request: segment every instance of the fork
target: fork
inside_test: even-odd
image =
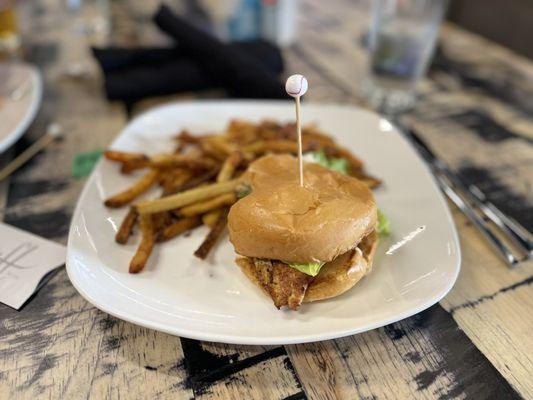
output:
[[[475,185],[467,185],[450,169],[446,163],[439,158],[415,131],[395,121],[400,130],[404,135],[414,146],[429,165],[436,179],[439,186],[444,193],[463,213],[483,235],[491,245],[508,265],[513,267],[523,261],[530,259],[533,253],[533,243],[530,233],[517,222],[506,215],[487,199],[481,190]],[[505,238],[516,245],[524,255],[521,259],[516,257],[508,246],[493,233],[488,223],[477,214],[476,209],[495,224],[503,234]]]

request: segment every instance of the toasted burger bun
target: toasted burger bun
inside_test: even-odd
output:
[[[314,163],[305,163],[304,168],[304,187],[299,187],[298,176],[298,159],[289,155],[268,155],[257,160],[250,165],[244,179],[252,186],[252,193],[235,203],[230,210],[228,217],[228,224],[230,239],[239,255],[250,257],[279,260],[291,263],[328,262],[352,249],[365,237],[375,229],[377,216],[376,205],[372,194],[365,184],[356,179],[330,170]]]
[[[377,235],[374,231],[362,241],[357,248],[350,250],[323,266],[319,273],[308,286],[303,299],[304,302],[311,302],[335,297],[345,292],[351,288],[362,278],[371,271],[373,258],[377,247]],[[257,286],[261,289],[266,292],[265,288],[259,280],[254,270],[255,267],[252,259],[247,257],[239,257],[236,262],[246,276]]]
[[[324,265],[318,274],[308,287],[304,298],[304,302],[310,302],[335,297],[345,292],[351,288],[363,277],[371,271],[373,259],[377,245],[377,234],[373,232],[363,240],[357,248],[349,251],[341,255],[334,260]]]

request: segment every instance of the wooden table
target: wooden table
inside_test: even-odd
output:
[[[356,336],[311,344],[284,346],[240,346],[209,343],[170,336],[113,318],[84,301],[70,283],[62,267],[20,312],[0,305],[0,399],[50,398],[61,399],[95,398],[328,399],[470,398],[479,399],[533,398],[533,267],[530,262],[510,270],[499,260],[465,218],[452,207],[463,250],[462,270],[454,288],[440,303],[406,320]],[[464,177],[479,184],[491,199],[532,231],[533,225],[532,193],[533,177],[533,64],[487,41],[452,26],[443,27],[440,50],[415,110],[402,117],[403,122],[412,126]],[[33,14],[31,29],[26,38],[28,60],[40,66],[45,80],[44,104],[26,139],[17,144],[12,153],[18,152],[32,139],[43,133],[48,122],[56,121],[65,127],[66,137],[46,150],[0,186],[0,205],[5,222],[65,244],[71,213],[84,182],[71,178],[70,168],[73,154],[106,146],[131,117],[121,105],[108,103],[103,97],[100,76],[82,40],[68,32],[60,0],[42,0],[20,12]],[[301,17],[300,42],[286,52],[287,72],[304,72],[312,83],[308,100],[361,104],[361,80],[365,67],[364,33],[368,24],[368,3],[360,1],[336,0],[306,0],[306,11]],[[114,43],[153,43],[162,39],[146,18],[155,6],[146,2],[128,2],[113,2]],[[76,58],[87,64],[88,73],[79,79],[65,78],[64,65]],[[133,113],[161,99],[147,101],[133,109]]]

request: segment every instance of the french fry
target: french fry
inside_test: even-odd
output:
[[[129,203],[141,194],[145,192],[157,181],[158,171],[154,170],[151,170],[144,175],[132,186],[124,191],[117,194],[109,198],[105,202],[106,207],[116,208],[121,207]]]
[[[221,209],[216,209],[218,210],[213,210],[209,212],[202,215],[202,223],[207,226],[211,228],[214,226],[219,217],[221,213]]]
[[[123,220],[117,232],[115,237],[115,241],[120,244],[125,244],[128,240],[132,233],[134,227],[137,222],[138,218],[138,214],[136,210],[131,206],[130,209]]]
[[[221,162],[222,162],[227,158],[228,154],[227,152],[222,150],[217,142],[212,140],[207,139],[200,141],[200,145],[205,154]]]
[[[158,185],[164,188],[167,185],[174,179],[174,174],[178,175],[183,170],[179,169],[170,169],[166,170],[161,170],[159,175],[158,176]]]
[[[165,179],[160,183],[163,188],[163,196],[165,196],[176,193],[182,187],[190,180],[193,175],[192,172],[180,169],[172,171],[166,174]]]
[[[135,254],[130,263],[129,270],[130,273],[138,273],[143,270],[151,253],[152,252],[156,237],[152,217],[152,215],[141,215],[140,219],[141,241]]]
[[[296,123],[287,123],[279,127],[278,137],[282,139],[294,140],[297,138]],[[306,127],[302,127],[302,131],[305,132]]]
[[[192,216],[194,217],[184,218],[179,220],[164,228],[159,234],[157,238],[157,242],[163,242],[171,239],[182,234],[183,233],[196,227],[201,224],[201,220],[199,216]]]
[[[255,125],[249,122],[235,119],[236,120],[231,120],[226,130],[225,136],[226,136],[232,141],[241,144],[247,144],[252,143],[258,140],[257,131]]]
[[[179,133],[181,134],[177,135],[175,139],[181,144],[199,144],[201,140],[209,136],[205,135],[192,135],[188,130],[184,129]]]
[[[132,153],[110,150],[104,151],[104,155],[108,160],[115,161],[122,163],[121,168],[121,173],[128,173],[136,169],[145,168],[149,163],[149,157],[142,153]]]
[[[335,143],[333,139],[325,135],[320,133],[313,130],[309,132],[308,133],[305,129],[302,133],[303,137],[302,140],[305,142],[310,142],[317,143],[322,147],[331,146],[335,146]]]
[[[363,182],[371,189],[373,189],[381,185],[382,181],[372,176],[361,170],[352,170],[350,174],[350,175],[355,177]]]
[[[268,141],[259,141],[249,145],[242,147],[242,151],[246,153],[263,154],[268,152],[279,153],[287,153],[296,154],[298,151],[298,146],[295,141],[287,140],[270,140]],[[307,151],[311,143],[303,143],[304,151]]]
[[[193,170],[203,170],[212,168],[216,165],[212,160],[204,158],[199,158],[186,155],[178,154],[160,154],[150,158],[150,166],[154,168],[164,169],[165,168],[172,168],[181,167]]]
[[[195,251],[194,255],[199,258],[203,260],[205,259],[218,240],[222,234],[226,226],[227,221],[227,217],[229,209],[228,208],[224,208],[216,223],[211,229],[199,248]]]
[[[274,121],[266,120],[259,123],[256,127],[256,132],[258,137],[262,140],[286,139],[281,134],[281,125]],[[295,134],[297,129],[294,129]]]
[[[244,161],[244,157],[242,153],[238,151],[236,151],[229,156],[224,163],[217,177],[217,182],[222,182],[230,180],[233,176],[237,167]],[[205,213],[202,217],[202,221],[205,226],[213,227],[221,214],[221,210],[217,209]]]
[[[217,182],[222,182],[227,181],[231,179],[236,169],[243,160],[243,155],[240,151],[235,151],[227,158],[217,176]]]
[[[229,142],[226,136],[222,135],[216,135],[209,139],[213,144],[215,148],[218,152],[227,156],[231,155],[233,152],[237,150],[237,146],[234,144]]]
[[[105,159],[106,158],[109,160],[116,161],[124,163],[127,162],[131,162],[148,161],[148,157],[142,153],[132,153],[110,150],[104,152]]]
[[[378,179],[373,177],[370,177],[361,179],[370,189],[374,189],[380,186],[382,182]]]
[[[204,184],[209,181],[217,175],[219,169],[215,169],[209,170],[187,181],[181,185],[177,185],[172,188],[172,190],[167,193],[163,193],[167,196],[173,194],[198,187]]]
[[[149,159],[145,160],[135,160],[123,162],[121,166],[121,173],[126,174],[128,174],[133,171],[139,169],[145,168],[149,166]]]
[[[231,193],[241,181],[240,179],[234,179],[234,180],[207,185],[203,187],[192,189],[169,196],[157,199],[144,201],[137,204],[136,207],[137,211],[141,214],[152,213],[171,210],[183,207],[193,203],[199,202],[226,193]]]
[[[289,152],[293,153],[298,151],[297,147],[297,143],[290,141],[282,141],[258,141],[252,144],[246,146],[242,148],[242,151],[246,153],[260,154],[265,153],[269,151],[273,151],[274,147],[279,151]],[[283,149],[280,148],[283,147]]]
[[[166,211],[164,211],[164,212],[152,214],[152,219],[154,228],[154,232],[157,234],[168,226],[172,223],[172,217],[170,213]]]
[[[181,208],[178,212],[179,215],[185,217],[190,217],[196,215],[200,215],[205,213],[222,207],[231,205],[236,202],[237,199],[235,193],[229,192],[202,202],[200,202]]]

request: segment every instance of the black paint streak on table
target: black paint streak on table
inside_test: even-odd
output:
[[[506,214],[512,217],[530,231],[533,231],[533,206],[527,198],[517,193],[496,178],[489,170],[465,163],[456,171],[460,177],[467,183],[476,185],[485,195],[495,205]]]
[[[191,388],[196,396],[207,393],[211,385],[222,380],[226,381],[231,380],[233,375],[243,370],[254,366],[265,361],[279,357],[284,357],[284,365],[292,374],[296,381],[297,387],[301,389],[301,384],[284,347],[275,347],[266,351],[240,360],[237,349],[234,354],[226,355],[218,355],[210,352],[202,347],[202,342],[193,339],[181,338],[181,342],[184,355],[184,364],[187,375],[187,387]]]
[[[35,168],[39,168],[39,159],[44,156],[48,149],[43,149],[42,151],[11,175],[9,184],[8,193],[4,218],[4,222],[24,230],[49,239],[61,239],[65,237],[68,232],[72,211],[61,208],[44,211],[32,211],[25,209],[21,212],[14,212],[10,209],[21,204],[26,199],[52,192],[58,192],[67,189],[69,185],[69,180],[64,178],[36,179],[27,178],[25,173],[30,170]],[[26,139],[17,143],[15,147],[15,153],[18,154],[29,144]]]
[[[486,65],[484,70],[479,70],[479,65],[453,59],[447,55],[445,50],[440,46],[433,60],[431,68],[431,72],[443,72],[448,74],[458,80],[464,89],[474,89],[482,92],[506,104],[522,114],[523,117],[531,119],[533,115],[533,85],[524,85],[524,82],[528,82],[528,78],[515,68],[499,63],[492,65],[490,70],[490,74],[487,74]]]
[[[452,374],[455,378],[455,387],[441,399],[457,398],[465,394],[467,399],[521,399],[519,395],[457,325],[451,314],[437,304],[422,312],[400,322],[388,325],[383,328],[392,341],[396,341],[408,336],[413,330],[419,330],[432,342],[433,346],[440,354],[443,361],[439,368],[425,371],[416,376],[415,380],[418,386],[418,390],[422,390],[430,386],[440,376],[444,374]],[[410,360],[422,360],[425,355],[414,352],[409,353]]]
[[[284,398],[284,399],[281,400],[303,400],[307,399],[306,393],[302,391],[300,392],[299,392]]]
[[[39,236],[49,239],[63,238],[68,233],[71,216],[70,212],[63,209],[58,209],[52,211],[29,214],[22,216],[7,213],[4,219],[5,222],[20,229],[31,232]],[[12,197],[8,197],[10,200]],[[8,199],[8,205],[10,204]]]
[[[441,376],[450,375],[454,376],[454,387],[441,399],[459,397],[464,395],[468,398],[485,399],[519,399],[520,397],[484,355],[476,347],[458,326],[452,316],[439,305],[435,305],[430,308],[405,320],[381,328],[393,342],[407,338],[417,330],[431,342],[431,348],[436,349],[442,361],[438,368],[423,371],[414,378],[419,391],[427,389]],[[193,389],[195,395],[208,393],[211,385],[219,381],[230,381],[236,373],[272,358],[285,357],[284,364],[294,375],[300,388],[301,385],[284,348],[276,347],[259,354],[240,360],[238,350],[228,355],[213,354],[202,347],[202,343],[196,340],[181,338],[184,355],[184,365],[187,376],[187,386]],[[413,350],[408,353],[407,359],[414,364],[423,362],[425,355]],[[292,399],[307,398],[303,391],[288,397]],[[520,285],[515,285],[504,290],[511,290]]]
[[[435,125],[443,125],[452,122],[477,135],[478,138],[485,142],[492,143],[498,143],[512,139],[519,139],[529,144],[533,144],[533,140],[519,133],[514,131],[493,118],[487,110],[478,107],[474,108],[469,108],[445,106],[439,104],[438,106],[434,106],[434,110],[438,109],[440,114],[430,116],[426,115],[425,111],[414,109],[409,112],[410,115],[415,116],[418,120]],[[424,97],[431,103],[431,94],[424,94]]]
[[[26,305],[20,312],[0,303],[0,321],[10,321],[10,323],[1,325],[1,334],[5,337],[10,336],[9,346],[4,350],[0,352],[0,358],[8,358],[20,352],[28,352],[38,360],[42,358],[43,352],[49,344],[54,338],[54,336],[46,333],[52,325],[58,322],[58,319],[66,317],[63,315],[56,315],[51,310],[55,301],[68,301],[79,294],[73,290],[69,297],[63,297],[59,298],[54,295],[59,284],[65,284],[68,280],[65,276],[63,280],[53,279],[46,286],[46,290],[39,291]],[[32,335],[21,334],[17,335],[17,332],[32,332]],[[64,270],[59,272],[65,274]]]
[[[462,309],[468,307],[472,308],[488,300],[492,300],[493,299],[500,294],[509,292],[521,287],[533,284],[533,276],[520,281],[508,286],[502,288],[495,292],[491,294],[482,296],[475,300],[466,302],[457,306],[453,307],[450,311],[453,315],[457,310]]]
[[[10,195],[20,200],[33,197],[37,193],[45,193],[61,191],[61,190],[66,189],[69,184],[69,179],[55,179],[46,179],[27,180],[17,179],[16,184],[10,187]]]
[[[510,139],[520,139],[533,144],[532,140],[517,133],[504,126],[497,121],[484,110],[476,108],[477,109],[468,109],[456,114],[446,116],[445,118],[461,125],[475,133],[483,140],[487,142],[499,142]]]

